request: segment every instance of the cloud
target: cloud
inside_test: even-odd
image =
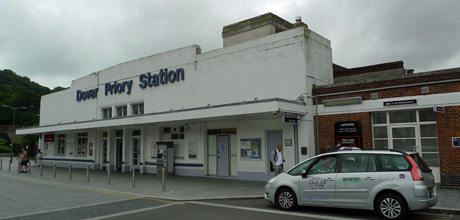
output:
[[[293,0],[217,1],[208,0],[186,1],[173,0],[167,1],[77,0],[64,1],[50,0],[36,1],[16,0],[12,1],[0,1],[0,24],[2,28],[0,35],[0,69],[10,69],[48,87],[69,86],[72,80],[126,61],[194,44],[199,44],[204,52],[223,47],[221,33],[223,26],[266,13],[272,12],[293,23],[295,16],[301,16],[313,31],[331,40],[334,63],[348,67],[355,67],[399,60],[403,60],[406,67],[420,71],[455,67],[459,63],[460,43],[456,37],[460,35],[460,16],[456,11],[460,6],[460,2],[453,0],[438,1],[398,0],[373,1],[363,0],[338,1],[322,0],[297,1]]]

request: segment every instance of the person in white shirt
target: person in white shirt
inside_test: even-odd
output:
[[[280,144],[278,144],[277,149],[274,150],[271,155],[271,161],[274,166],[274,172],[276,176],[284,171],[283,166],[283,164],[285,161],[283,157],[282,152],[283,146]]]

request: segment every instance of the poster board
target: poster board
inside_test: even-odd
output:
[[[198,148],[197,141],[195,140],[193,140],[188,142],[188,146],[189,150],[188,148],[189,159],[197,159],[197,154]]]
[[[249,139],[240,139],[240,155],[241,159],[261,159],[261,138],[253,138]]]

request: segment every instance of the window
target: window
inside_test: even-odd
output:
[[[184,126],[179,126],[181,127],[166,127],[162,129],[164,137],[167,139],[170,138],[171,140],[184,139],[185,139],[185,130],[186,130]]]
[[[117,110],[117,117],[122,117],[127,116],[127,106],[120,106],[116,108]]]
[[[373,124],[386,124],[387,122],[387,117],[385,116],[387,116],[386,112],[377,112],[372,114]]]
[[[102,113],[103,119],[110,118],[112,118],[112,108],[104,108],[103,110],[102,108]]]
[[[410,166],[409,162],[402,156],[400,155],[379,155],[380,159],[380,167],[382,171],[405,171],[409,170]]]
[[[381,112],[376,112],[372,113],[372,117],[373,145],[374,149],[396,149],[408,151],[417,151],[429,166],[434,167],[439,167],[439,151],[437,134],[436,115],[432,108],[427,109]]]
[[[416,122],[416,111],[412,110],[407,110],[403,111],[397,111],[389,112],[389,115],[390,123],[403,123],[412,122]]]
[[[341,171],[342,173],[355,172],[372,172],[376,171],[376,167],[374,157],[373,155],[365,154],[343,154],[342,164],[341,167]]]
[[[308,172],[308,174],[316,174],[331,173],[335,172],[335,168],[337,160],[337,157],[335,156],[327,156],[320,158],[311,168]]]
[[[76,155],[86,155],[87,150],[88,146],[88,133],[78,133],[77,136],[77,144],[76,148],[77,148],[75,152]]]
[[[136,115],[140,115],[144,114],[144,104],[142,103],[138,103],[140,104],[134,104],[132,105],[133,113],[131,114]]]
[[[66,135],[64,134],[58,134],[58,143],[57,150],[56,154],[65,155],[66,139]]]
[[[435,167],[439,167],[439,153],[437,135],[437,129],[436,124],[421,124],[420,126],[421,144],[421,148],[422,156],[424,160],[428,165],[428,166]]]

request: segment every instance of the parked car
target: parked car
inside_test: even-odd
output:
[[[434,206],[438,200],[434,178],[430,168],[417,153],[388,150],[366,150],[354,151],[343,151],[321,154],[306,160],[295,166],[286,172],[282,173],[268,181],[265,186],[265,199],[270,203],[275,204],[283,210],[293,210],[299,205],[374,210],[385,219],[403,219],[406,214],[412,211],[425,209]]]

